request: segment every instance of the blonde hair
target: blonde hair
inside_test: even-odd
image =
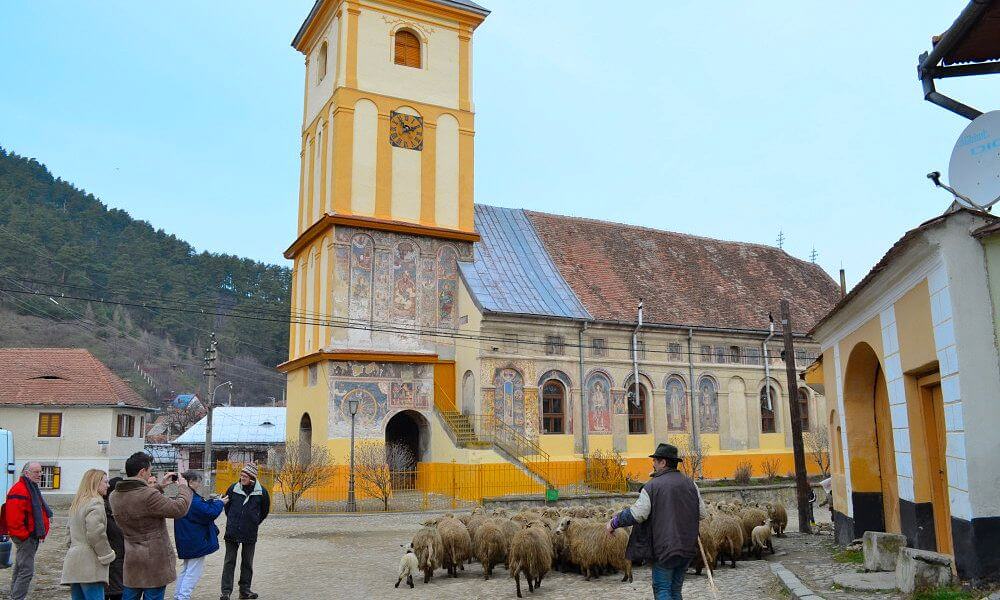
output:
[[[88,500],[93,499],[101,500],[102,496],[98,491],[103,479],[108,475],[105,471],[98,469],[89,469],[83,475],[78,489],[70,507],[70,512],[73,513],[85,504]]]

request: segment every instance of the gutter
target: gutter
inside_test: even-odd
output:
[[[700,448],[700,424],[698,418],[698,413],[696,409],[696,405],[694,389],[695,385],[694,380],[693,328],[689,328],[687,339],[688,353],[689,383],[688,387],[689,391],[692,422],[692,444],[693,448]]]
[[[971,0],[955,21],[945,32],[931,51],[922,53],[918,58],[918,78],[922,84],[925,100],[968,119],[972,120],[984,114],[978,110],[936,91],[934,80],[936,76],[943,77],[995,73],[996,65],[982,65],[955,67],[937,67],[938,63],[962,40],[979,21],[990,7],[992,0]]]
[[[770,324],[769,328],[770,330],[768,335],[762,343],[763,351],[763,358],[765,370],[765,386],[768,409],[773,411],[774,409],[772,402],[771,393],[768,348],[768,343],[774,336],[774,323],[773,318],[769,313]]]
[[[638,305],[638,315],[636,325],[632,335],[633,381],[635,391],[632,400],[634,406],[639,407],[639,380],[638,357],[638,334],[640,329],[643,325],[643,303],[641,298]]]
[[[581,412],[581,453],[586,457],[589,452],[589,443],[588,439],[589,429],[589,411],[586,396],[584,378],[584,349],[583,336],[589,325],[587,321],[582,321],[580,329],[578,333],[579,367],[579,381]]]

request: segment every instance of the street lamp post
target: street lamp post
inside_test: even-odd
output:
[[[347,507],[347,512],[356,512],[357,510],[355,495],[355,419],[359,405],[359,400],[354,397],[348,399],[348,403],[351,416],[351,435],[350,458],[350,468]]]

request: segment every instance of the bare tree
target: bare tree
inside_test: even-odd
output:
[[[708,453],[708,447],[706,443],[695,444],[693,436],[687,435],[678,435],[669,437],[669,442],[678,448],[680,456],[683,459],[679,466],[680,470],[692,479],[704,479],[703,469],[705,458]]]
[[[286,510],[294,513],[298,501],[308,490],[324,483],[329,478],[330,468],[334,465],[328,450],[325,446],[311,446],[296,440],[286,442],[284,452],[274,476],[274,484],[281,490]]]
[[[825,427],[816,427],[815,431],[803,432],[803,441],[809,455],[818,466],[823,477],[826,478],[830,476],[830,466],[831,462],[829,433]]]
[[[162,414],[167,428],[167,434],[171,439],[183,433],[205,416],[205,411],[200,408],[195,408],[190,405],[186,408],[182,408],[171,403],[168,408],[164,410]]]
[[[404,445],[397,443],[385,445],[377,441],[367,441],[357,444],[355,451],[355,476],[359,490],[382,501],[384,511],[388,511],[388,503],[394,490],[393,482],[399,471],[412,469],[415,458],[410,449]]]

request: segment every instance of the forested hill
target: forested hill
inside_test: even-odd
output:
[[[0,148],[0,289],[0,346],[85,345],[132,382],[149,398],[190,391],[201,391],[201,357],[211,331],[217,332],[221,362],[218,382],[233,379],[236,402],[257,404],[269,396],[281,397],[282,379],[272,368],[287,358],[290,269],[234,256],[196,251],[190,244],[118,209],[110,209],[97,198],[52,175],[43,164]],[[54,322],[42,336],[34,336],[39,318]],[[60,298],[57,294],[87,298],[93,301]],[[26,320],[12,322],[18,314],[36,325],[28,327]],[[39,297],[22,292],[46,292]],[[236,318],[235,313],[255,318]]]

